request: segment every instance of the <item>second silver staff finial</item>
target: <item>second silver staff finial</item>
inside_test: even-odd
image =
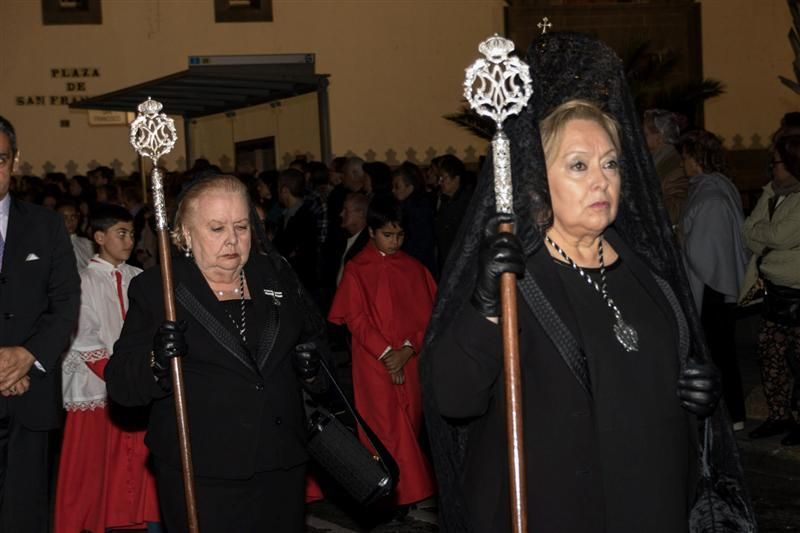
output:
[[[466,76],[464,84],[464,96],[474,111],[493,120],[500,130],[506,118],[519,112],[525,107],[532,91],[528,65],[515,56],[508,55],[514,50],[514,44],[511,40],[495,35],[480,43],[479,50],[485,57],[476,61],[466,69]]]
[[[513,190],[511,175],[510,143],[501,126],[507,117],[520,113],[526,105],[532,93],[532,84],[528,65],[515,56],[508,55],[514,50],[514,42],[496,34],[480,44],[479,50],[486,58],[477,60],[466,69],[466,76],[464,84],[464,95],[474,111],[479,115],[491,118],[498,126],[492,141],[495,198],[496,210],[503,213],[513,213]]]

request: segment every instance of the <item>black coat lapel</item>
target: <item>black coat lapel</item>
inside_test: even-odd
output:
[[[604,234],[607,241],[611,244],[640,283],[669,319],[672,329],[677,332],[677,339],[681,366],[685,365],[690,346],[690,340],[688,324],[678,299],[674,292],[667,282],[653,273],[636,253],[627,245],[614,228],[608,228]]]
[[[283,288],[279,286],[276,276],[268,259],[262,260],[262,256],[256,256],[251,258],[245,266],[245,272],[247,276],[249,290],[253,299],[258,299],[265,303],[266,309],[266,322],[258,328],[260,334],[258,348],[255,357],[259,370],[263,371],[275,344],[280,328],[280,308],[281,302],[286,296],[283,292]]]
[[[346,263],[361,251],[369,240],[369,236],[368,229],[365,227],[361,232],[351,247],[347,251],[345,255],[343,263],[347,264]]]
[[[257,370],[253,364],[249,355],[239,339],[233,334],[214,316],[210,310],[201,303],[199,299],[194,296],[184,283],[179,283],[175,290],[177,300],[209,333],[220,345],[246,367],[251,370],[257,372]]]
[[[250,355],[240,340],[227,325],[229,321],[213,292],[197,266],[192,262],[178,255],[173,255],[173,268],[176,274],[176,279],[181,280],[177,285],[175,291],[177,300],[211,335],[222,347],[250,370],[258,372]]]
[[[26,249],[26,244],[24,234],[26,223],[27,214],[23,206],[15,199],[11,198],[9,210],[9,218],[5,238],[5,244],[3,253],[2,268],[2,272],[8,272],[8,268],[14,265],[22,264],[25,260],[27,255],[30,250]]]

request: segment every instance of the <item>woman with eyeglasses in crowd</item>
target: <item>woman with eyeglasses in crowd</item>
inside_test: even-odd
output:
[[[781,443],[788,446],[800,444],[800,428],[793,414],[797,407],[793,405],[800,375],[800,128],[782,123],[782,128],[776,133],[771,151],[770,169],[771,181],[764,188],[764,192],[743,227],[745,242],[753,253],[745,277],[742,289],[742,299],[753,293],[754,288],[764,288],[765,294],[761,325],[758,338],[758,357],[768,410],[768,419],[748,435],[752,438],[764,438],[786,433]]]

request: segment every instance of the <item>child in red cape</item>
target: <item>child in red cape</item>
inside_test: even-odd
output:
[[[401,250],[404,237],[400,209],[396,203],[388,200],[374,201],[369,206],[367,223],[371,242],[346,265],[327,319],[336,324],[346,324],[352,336],[352,365],[354,396],[357,409],[397,462],[400,472],[393,503],[401,509],[432,496],[435,489],[432,469],[418,442],[423,420],[418,365],[423,338],[433,307],[436,285],[430,273],[422,264]]]

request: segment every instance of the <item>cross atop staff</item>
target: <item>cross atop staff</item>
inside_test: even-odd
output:
[[[552,23],[550,23],[548,17],[545,16],[537,25],[541,30],[541,34],[546,34],[548,30],[548,29],[552,27]]]

